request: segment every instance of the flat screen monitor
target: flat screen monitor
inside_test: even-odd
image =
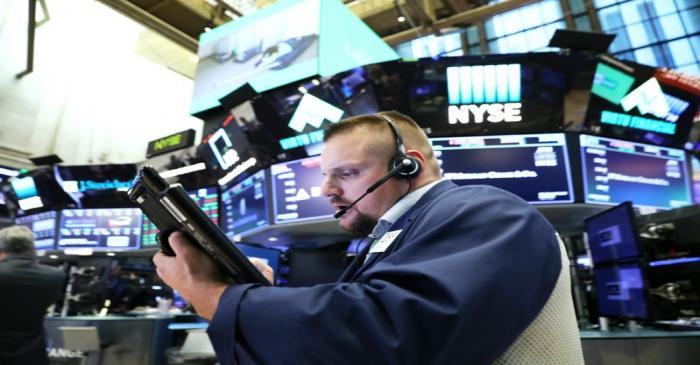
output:
[[[78,208],[98,208],[135,207],[135,204],[128,199],[127,190],[131,185],[137,171],[135,164],[107,164],[99,165],[54,166],[54,174],[57,182],[76,204]]]
[[[24,226],[30,229],[34,235],[35,241],[35,246],[37,250],[52,250],[55,248],[56,240],[56,235],[57,211],[48,211],[46,212],[36,213],[15,218],[15,224]]]
[[[325,197],[321,193],[321,187],[323,180],[320,170],[320,157],[312,157],[308,158],[276,164],[271,166],[274,218],[275,223],[285,223],[312,219],[329,218],[334,214],[335,210]]]
[[[646,297],[646,289],[642,267],[636,263],[632,263],[609,267],[600,267],[594,269],[594,280],[597,296],[598,312],[600,316],[612,317],[630,319],[647,319],[649,315],[648,307]]]
[[[62,211],[59,226],[57,249],[80,248],[88,248],[96,250],[108,250],[112,251],[136,249],[140,248],[141,237],[142,211],[138,208],[106,208],[102,209],[66,209]]]
[[[584,199],[586,203],[616,205],[630,200],[634,205],[662,209],[677,208],[691,204],[690,187],[686,155],[683,150],[595,136],[580,135],[580,148],[584,187]]]
[[[274,277],[277,278],[279,273],[279,268],[281,252],[280,250],[273,248],[263,247],[240,243],[235,245],[243,252],[243,254],[250,258],[257,258],[261,260],[268,265],[273,269]]]
[[[574,196],[565,135],[561,133],[554,134],[539,134],[461,137],[432,138],[431,141],[442,170],[443,176],[460,185],[469,185],[480,184],[491,185],[513,193],[533,204],[573,203]]]
[[[265,170],[261,170],[245,179],[222,193],[222,227],[227,236],[233,240],[235,235],[239,235],[256,228],[267,226],[269,222],[268,216],[267,197],[265,178]]]
[[[692,169],[692,191],[693,199],[694,203],[700,203],[700,160],[696,156],[692,156],[691,163]]]
[[[45,211],[68,207],[76,207],[75,202],[62,188],[57,181],[54,171],[51,167],[42,167],[27,173],[21,174],[9,180],[11,188],[6,190],[8,202],[15,206],[19,215],[24,215],[41,211]]]
[[[192,199],[204,212],[212,221],[215,225],[219,226],[219,213],[218,190],[216,186],[211,186],[193,190],[188,190],[187,193]],[[141,245],[145,248],[157,246],[157,235],[159,231],[153,222],[145,215],[143,217]]]
[[[599,129],[602,134],[657,145],[680,147],[686,142],[700,103],[700,98],[697,87],[684,80],[685,76],[670,70],[658,69],[629,62],[599,62],[596,66],[591,92],[584,122],[587,127]]]
[[[637,231],[635,225],[634,213],[630,202],[624,203],[588,218],[584,220],[584,227],[591,253],[592,261],[597,264],[602,262],[633,258],[638,258],[640,255]]]

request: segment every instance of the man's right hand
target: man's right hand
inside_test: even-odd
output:
[[[215,313],[221,295],[228,285],[220,280],[220,271],[212,259],[199,249],[182,232],[174,232],[169,236],[168,241],[176,256],[166,256],[161,250],[153,257],[153,261],[156,266],[159,277],[172,288],[179,292],[195,309],[199,315],[207,319],[211,319]]]

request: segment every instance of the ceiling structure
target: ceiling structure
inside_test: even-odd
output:
[[[493,4],[488,4],[489,0],[343,0],[347,7],[352,11],[389,44],[393,45],[414,39],[429,34],[439,34],[447,28],[464,27],[492,16],[537,1],[535,0],[506,0]],[[196,53],[198,36],[206,30],[236,19],[257,9],[273,4],[276,0],[100,0],[100,1],[191,51]],[[400,14],[406,19],[402,22],[397,21]]]

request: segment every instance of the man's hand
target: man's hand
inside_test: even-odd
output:
[[[188,302],[192,304],[198,314],[204,318],[211,319],[215,312],[222,294],[228,285],[221,280],[219,270],[213,260],[200,250],[184,235],[180,232],[174,232],[169,236],[168,241],[176,256],[166,256],[160,251],[153,257],[153,261],[156,266],[159,277],[172,288],[178,291]]]

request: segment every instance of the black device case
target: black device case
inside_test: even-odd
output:
[[[168,243],[168,236],[175,231],[180,231],[184,233],[217,263],[230,281],[237,284],[250,283],[266,285],[271,285],[248,259],[205,214],[192,200],[180,184],[170,186],[151,166],[145,166],[140,169],[132,186],[128,192],[129,198],[134,201],[159,230],[158,239],[161,250],[167,255],[171,256],[175,255]]]

